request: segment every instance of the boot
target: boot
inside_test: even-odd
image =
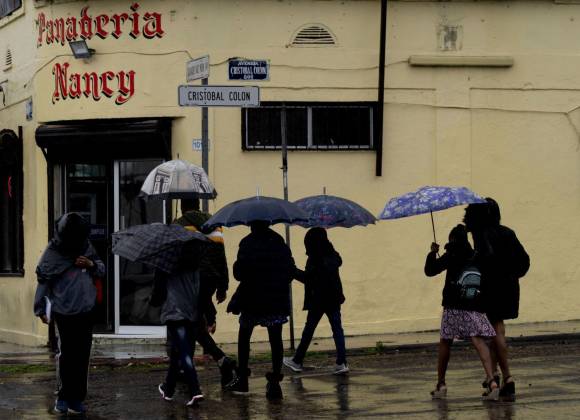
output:
[[[221,377],[221,383],[222,389],[225,389],[227,385],[233,381],[236,377],[236,361],[226,356],[225,356],[219,361],[222,363],[218,363]]]
[[[236,372],[235,378],[228,384],[225,387],[226,390],[231,391],[236,394],[245,394],[249,393],[248,378],[252,372],[248,369],[243,369],[237,368],[235,374]]]
[[[283,398],[282,390],[281,389],[280,382],[283,378],[283,375],[279,373],[277,374],[269,371],[266,375],[267,382],[266,391],[266,398],[269,400],[278,400]]]

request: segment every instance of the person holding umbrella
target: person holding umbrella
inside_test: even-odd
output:
[[[446,251],[442,256],[438,258],[439,244],[432,243],[431,250],[427,256],[424,271],[427,276],[431,277],[446,271],[445,284],[443,290],[443,308],[438,355],[438,379],[436,387],[431,393],[433,399],[446,398],[447,388],[445,378],[450,356],[450,348],[455,338],[470,340],[478,353],[486,374],[484,399],[497,400],[499,393],[499,385],[493,377],[493,370],[490,352],[485,340],[495,336],[494,329],[484,314],[480,291],[476,281],[470,291],[463,286],[465,280],[469,274],[479,277],[479,272],[471,266],[473,264],[474,252],[467,238],[467,232],[464,225],[459,224],[450,231],[448,243],[444,246]]]
[[[304,241],[307,257],[305,271],[296,269],[296,279],[305,284],[304,310],[308,311],[307,319],[297,351],[293,357],[284,358],[284,364],[295,372],[301,372],[303,361],[317,326],[323,315],[327,316],[331,326],[337,354],[335,367],[333,374],[346,374],[349,370],[346,360],[345,338],[342,326],[340,306],[345,302],[341,280],[339,274],[339,268],[342,264],[342,259],[329,240],[325,229],[320,227],[313,227],[306,233]]]
[[[239,314],[238,355],[238,363],[237,378],[228,386],[229,390],[239,393],[249,392],[248,379],[250,372],[248,365],[251,338],[254,327],[258,326],[267,327],[272,357],[272,371],[266,374],[267,382],[266,395],[267,399],[279,399],[283,397],[279,382],[284,378],[281,373],[283,356],[282,325],[287,322],[290,311],[290,285],[296,269],[291,251],[280,235],[269,228],[269,221],[255,220],[249,222],[251,231],[240,243],[237,258],[233,267],[234,276],[240,283],[228,306],[228,312]]]

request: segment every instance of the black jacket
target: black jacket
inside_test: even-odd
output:
[[[330,250],[326,255],[313,257],[309,256],[306,264],[305,271],[300,270],[296,270],[295,278],[305,284],[304,306],[304,310],[334,311],[340,309],[340,305],[345,301],[342,285],[339,273],[339,268],[342,264],[342,260],[338,252],[334,250]]]
[[[442,293],[443,297],[442,304],[444,308],[452,309],[471,310],[482,312],[484,311],[481,300],[474,302],[466,302],[460,298],[460,289],[456,283],[459,279],[459,276],[471,261],[474,253],[471,249],[457,250],[449,249],[441,257],[437,257],[436,252],[430,252],[427,256],[424,269],[425,274],[430,277],[435,276],[446,270],[445,284]]]
[[[234,263],[233,270],[234,277],[240,282],[238,289],[232,298],[237,300],[236,304],[241,312],[250,314],[254,316],[279,315],[290,315],[290,283],[295,272],[295,265],[290,250],[280,235],[268,228],[264,231],[253,232],[246,236],[240,243],[236,262]]]
[[[524,248],[518,239],[514,231],[502,225],[486,229],[482,234],[475,237],[476,261],[482,272],[482,292],[485,297],[485,312],[491,320],[516,319],[519,314],[519,307],[520,293],[519,278],[526,274],[530,265],[530,259]]]

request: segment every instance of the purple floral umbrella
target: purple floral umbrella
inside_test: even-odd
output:
[[[436,241],[434,224],[432,212],[442,210],[461,205],[476,203],[486,203],[485,199],[482,198],[472,191],[465,187],[425,186],[414,192],[407,193],[403,195],[390,199],[379,216],[381,220],[402,218],[420,214],[430,213],[432,224],[435,243]]]

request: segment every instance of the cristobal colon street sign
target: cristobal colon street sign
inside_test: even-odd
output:
[[[215,86],[203,85],[197,86],[181,85],[178,90],[179,106],[193,106],[208,107],[212,106],[235,107],[256,107],[260,105],[260,95],[259,88],[255,86]]]

